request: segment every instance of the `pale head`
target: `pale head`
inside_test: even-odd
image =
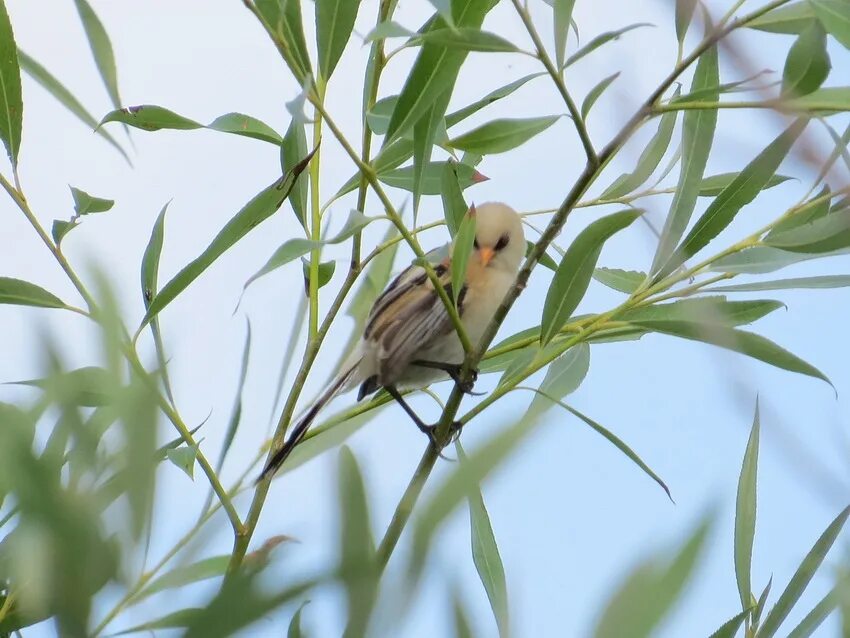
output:
[[[475,206],[476,232],[473,258],[483,267],[512,273],[516,273],[525,254],[526,246],[521,218],[512,208],[503,203],[490,202]]]

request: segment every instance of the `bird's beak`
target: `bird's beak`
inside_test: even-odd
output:
[[[494,256],[495,252],[492,248],[488,247],[484,247],[479,249],[479,253],[482,265],[485,267],[487,266]]]

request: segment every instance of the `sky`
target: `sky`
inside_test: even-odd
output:
[[[840,289],[752,294],[787,304],[753,328],[826,372],[835,388],[705,345],[651,334],[638,341],[593,345],[588,378],[570,399],[573,405],[621,436],[670,485],[675,503],[608,443],[568,414],[550,409],[543,424],[484,482],[483,491],[505,566],[514,636],[589,636],[609,595],[640,560],[676,546],[710,508],[719,514],[697,574],[658,636],[707,635],[739,610],[731,549],[736,482],[758,395],[763,416],[753,586],[760,591],[772,575],[774,592],[784,586],[815,539],[848,501],[848,395],[850,388],[846,326],[850,292]],[[20,172],[26,194],[43,225],[71,214],[69,184],[117,202],[112,212],[88,218],[63,243],[68,258],[84,273],[103,267],[115,285],[128,323],[134,326],[144,313],[137,285],[140,260],[157,213],[170,201],[160,279],[164,281],[197,255],[236,210],[279,175],[278,150],[268,143],[207,131],[132,132],[132,168],[28,78],[24,78],[25,119]],[[225,430],[238,377],[246,316],[251,319],[253,342],[242,424],[224,473],[226,483],[240,474],[266,436],[277,374],[303,277],[295,263],[255,283],[233,315],[244,282],[282,242],[301,232],[287,207],[216,262],[161,317],[177,404],[187,423],[204,424],[202,449],[215,453]],[[124,104],[157,104],[204,123],[231,111],[247,112],[283,133],[290,120],[284,105],[300,90],[247,10],[239,0],[148,0],[142,3],[91,1],[112,38]],[[592,111],[588,128],[597,147],[608,140],[676,61],[671,2],[578,1],[574,15],[584,43],[596,34],[639,22],[652,23],[589,55],[566,77],[571,92],[581,97],[603,77],[620,70],[621,75]],[[253,543],[284,533],[300,541],[282,549],[271,574],[285,578],[333,563],[336,539],[336,453],[329,453],[275,481]],[[568,119],[562,117],[550,130],[510,153],[486,157],[478,168],[491,179],[466,191],[468,200],[503,200],[522,212],[557,206],[583,167],[582,149]],[[65,83],[97,117],[111,110],[71,1],[6,0],[19,45]],[[390,633],[412,638],[450,633],[446,591],[458,586],[471,610],[477,636],[495,636],[497,630],[470,557],[468,515],[461,508],[445,526],[409,619]],[[397,408],[386,409],[348,441],[362,468],[371,503],[374,532],[380,538],[424,448],[421,435]],[[0,333],[5,334],[0,381],[38,377],[40,329],[55,333],[71,366],[97,361],[96,335],[85,319],[6,305],[0,308]],[[10,200],[0,198],[0,274],[34,281],[68,300],[76,300],[73,289]],[[739,170],[783,128],[783,118],[752,111],[723,111],[707,173]],[[172,487],[159,496],[151,556],[161,556],[192,522],[207,490],[200,472],[193,483],[175,467],[164,465],[159,478]],[[471,54],[461,72],[450,107],[461,106],[537,68],[532,60],[517,56]],[[360,83],[368,50],[354,35],[330,83],[327,104],[347,135],[359,140]],[[476,115],[462,129],[499,117],[527,117],[564,113],[561,99],[544,77]],[[785,183],[761,196],[714,245],[739,239],[776,216],[808,189],[807,181]],[[599,265],[640,270],[649,267],[656,241],[645,225],[636,224],[607,243]],[[531,396],[516,392],[471,423],[462,436],[468,452],[522,416]],[[751,57],[751,67],[781,72],[790,37],[750,32],[734,39]],[[303,616],[313,636],[339,635],[342,594],[327,589],[314,595]],[[536,324],[551,275],[538,271],[502,329],[501,337]],[[111,627],[118,630],[164,610],[197,604],[215,590],[210,583],[133,608]],[[314,396],[330,373],[351,326],[344,317],[331,332],[303,396]],[[323,141],[322,200],[348,179],[353,167],[329,134]],[[502,1],[487,18],[485,27],[528,49],[528,38],[510,3]],[[788,622],[794,623],[823,596],[843,550],[839,543]],[[633,164],[654,129],[642,129],[590,193],[595,194]],[[229,527],[220,516],[190,555],[200,557],[229,552]],[[847,256],[795,265],[775,277],[848,273]],[[622,295],[593,282],[578,312],[601,312],[619,303]],[[381,96],[397,93],[414,53],[400,53],[384,74]],[[395,19],[416,29],[432,10],[423,0],[402,0]],[[292,611],[289,606],[243,633],[247,636],[281,635]],[[600,210],[578,210],[557,241],[564,247]],[[529,2],[546,44],[551,46],[551,9],[541,0]],[[847,53],[831,42],[834,86],[850,71]],[[345,264],[347,246],[326,250],[341,266],[321,300],[325,312]],[[361,36],[370,30],[377,2],[364,0],[355,30]],[[329,208],[331,228],[341,227],[354,200],[344,200]],[[650,219],[660,227],[670,199],[646,200]],[[443,211],[438,197],[423,198],[421,219],[439,219]],[[406,534],[386,576],[398,579],[410,538]],[[811,178],[813,170],[792,156],[783,169]],[[455,466],[441,460],[424,496]],[[721,68],[723,82],[744,76],[726,57]],[[3,386],[0,400],[28,399],[28,391]],[[425,247],[446,242],[444,228],[422,236]],[[374,223],[365,236],[373,245],[386,229]],[[424,397],[413,401],[426,415],[437,411]],[[715,18],[729,7],[723,1],[708,3]],[[838,635],[835,618],[816,635]],[[812,126],[811,144],[824,144],[823,131]],[[479,389],[493,388],[497,377],[481,377]],[[398,207],[409,194],[389,189]],[[335,409],[352,404],[351,395],[338,399]],[[395,267],[408,263],[409,252],[402,252]],[[26,635],[52,635],[48,626]],[[161,439],[175,436],[163,422]],[[366,214],[382,212],[371,199]],[[119,126],[109,132],[126,142]],[[247,512],[248,496],[236,504]],[[153,362],[148,341],[142,351]],[[450,385],[435,386],[445,397]]]

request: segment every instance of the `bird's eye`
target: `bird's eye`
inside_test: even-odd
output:
[[[509,241],[509,237],[507,234],[503,234],[499,239],[495,246],[495,251],[499,251],[503,249],[508,245]]]
[[[477,251],[480,248],[479,243],[476,237],[474,240],[474,247]]]

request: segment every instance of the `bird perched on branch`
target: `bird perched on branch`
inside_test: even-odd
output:
[[[358,400],[383,388],[392,396],[433,442],[433,425],[426,425],[401,396],[400,389],[418,388],[447,375],[459,383],[464,350],[444,304],[422,266],[412,265],[395,278],[373,304],[361,340],[339,374],[298,421],[285,443],[269,460],[258,481],[274,474],[305,435],[310,425],[322,408],[338,394],[359,386]],[[513,209],[503,203],[485,203],[468,211],[475,219],[475,240],[468,261],[463,286],[457,295],[457,306],[462,325],[472,344],[476,345],[514,281],[526,248],[521,218]],[[452,263],[448,257],[434,267],[435,273],[451,299]]]

